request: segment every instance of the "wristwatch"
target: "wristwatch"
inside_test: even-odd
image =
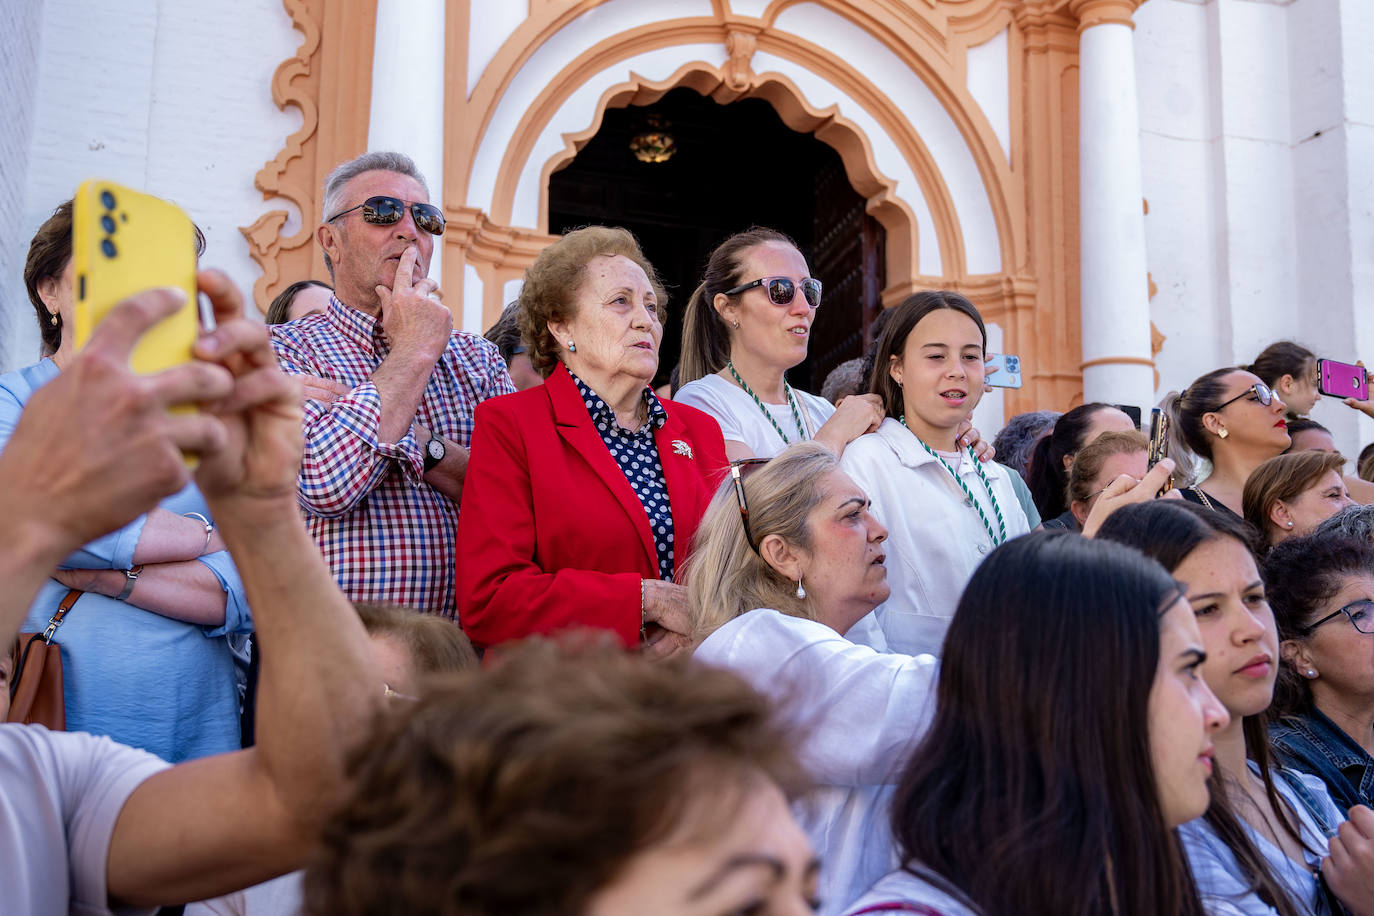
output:
[[[425,453],[423,467],[426,473],[443,460],[446,454],[446,449],[442,440],[436,436],[432,436],[425,445]]]

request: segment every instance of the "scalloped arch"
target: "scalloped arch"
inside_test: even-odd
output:
[[[591,123],[582,131],[563,134],[564,148],[543,164],[540,177],[539,232],[547,232],[548,194],[550,176],[571,161],[600,128],[607,109],[651,104],[675,88],[690,88],[703,95],[727,101],[757,97],[770,103],[786,126],[801,133],[813,133],[817,139],[834,148],[841,158],[851,185],[867,200],[866,210],[883,225],[888,234],[888,271],[890,276],[909,276],[915,269],[918,240],[915,217],[908,204],[893,193],[894,183],[880,174],[867,139],[855,124],[839,115],[834,105],[820,110],[810,105],[792,82],[781,76],[753,77],[745,89],[730,88],[724,69],[702,62],[687,63],[665,80],[651,81],[631,72],[630,79],[606,90],[599,99]],[[508,187],[498,184],[496,211],[508,218],[518,168],[509,175]]]

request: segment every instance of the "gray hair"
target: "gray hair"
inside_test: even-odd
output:
[[[368,171],[387,171],[407,176],[417,181],[429,197],[429,188],[426,180],[412,159],[403,153],[386,151],[372,151],[337,165],[325,179],[322,209],[322,221],[327,221],[343,209],[343,192],[346,185],[355,177]],[[332,278],[334,274],[333,266],[327,252],[323,258]]]
[[[1061,414],[1051,410],[1040,410],[1016,415],[1009,419],[993,440],[993,446],[998,462],[1017,471],[1025,478],[1030,454],[1037,440],[1051,431]]]
[[[1367,541],[1374,541],[1374,505],[1354,505],[1349,506],[1323,521],[1313,530],[1311,537],[1339,536],[1350,537]]]

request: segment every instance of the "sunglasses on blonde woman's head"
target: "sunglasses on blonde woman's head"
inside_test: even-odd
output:
[[[797,286],[800,285],[804,297],[810,308],[815,309],[820,305],[822,286],[821,281],[813,278],[804,278],[798,283],[787,277],[765,277],[738,286],[726,291],[725,295],[736,295],[759,285],[765,288],[772,303],[779,306],[787,306],[793,302]]]
[[[408,207],[416,225],[422,231],[435,235],[442,235],[446,227],[446,221],[438,207],[425,203],[408,203],[400,199],[388,196],[375,196],[369,198],[360,204],[327,218],[325,222],[331,222],[356,210],[361,210],[364,221],[378,225],[393,225],[401,221]]]
[[[744,471],[751,467],[767,463],[770,459],[757,457],[741,459],[730,462],[729,471],[734,487],[746,539],[750,547],[757,554],[759,549],[753,538],[749,522],[749,511],[742,479]]]
[[[1234,402],[1253,394],[1261,405],[1267,407],[1271,405],[1273,400],[1273,392],[1268,386],[1261,382],[1256,382],[1234,397],[1213,408],[1211,412],[1217,412]]]

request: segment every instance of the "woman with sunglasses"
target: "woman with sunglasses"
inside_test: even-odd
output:
[[[715,418],[722,427],[728,458],[770,457],[795,442],[816,439],[840,453],[851,440],[875,428],[881,420],[881,404],[871,395],[843,398],[836,407],[824,399],[792,388],[784,373],[807,357],[810,329],[821,301],[821,282],[809,276],[806,260],[788,236],[770,229],[756,227],[728,238],[711,253],[702,282],[686,306],[678,389],[673,400],[701,409]]]
[[[972,576],[950,628],[940,668],[935,719],[901,775],[891,816],[902,864],[843,912],[853,915],[913,912],[934,916],[1010,916],[1031,913],[1065,916],[1198,916],[1205,912],[1171,829],[1206,810],[1213,735],[1228,722],[1226,714],[1197,672],[1206,659],[1193,616],[1170,575],[1135,551],[1061,531],[1020,538],[996,550]]]
[[[213,522],[207,502],[193,483],[145,515],[73,553],[53,572],[31,606],[22,630],[41,633],[61,604],[73,602],[54,639],[62,648],[66,728],[110,737],[174,763],[240,748],[238,669],[232,641],[253,628],[240,577]],[[67,368],[76,356],[73,329],[75,306],[73,283],[72,201],[65,201],[37,231],[29,248],[23,276],[39,322],[45,358],[0,377],[0,449],[4,448],[31,396]],[[197,255],[205,242],[197,229]]]
[[[1357,805],[1374,805],[1374,547],[1367,538],[1316,534],[1278,544],[1265,559],[1264,568],[1279,635],[1282,662],[1276,686],[1269,736],[1287,764],[1321,778],[1342,811]]]
[[[994,462],[982,462],[959,443],[960,426],[984,393],[985,328],[977,310],[965,297],[945,290],[916,293],[897,306],[879,342],[869,389],[885,403],[887,416],[876,433],[853,442],[842,457],[843,467],[872,499],[874,514],[891,528],[889,574],[893,595],[874,614],[887,648],[897,653],[939,655],[944,633],[963,589],[976,567],[997,546],[1030,530],[1010,478],[1016,473]]]
[[[570,233],[544,249],[526,273],[517,311],[530,362],[546,378],[542,385],[480,404],[477,414],[457,533],[456,589],[461,623],[475,645],[488,646],[533,634],[579,627],[612,630],[627,647],[644,647],[658,656],[686,648],[686,590],[677,582],[700,519],[727,465],[720,430],[712,419],[691,407],[660,401],[648,386],[657,370],[666,297],[655,271],[628,230],[589,226]]]
[[[786,704],[804,740],[803,759],[820,788],[797,813],[824,864],[820,889],[823,913],[835,913],[892,866],[892,843],[885,821],[897,763],[922,733],[929,719],[933,661],[878,653],[845,637],[887,594],[885,529],[868,510],[867,496],[842,470],[829,447],[812,442],[795,444],[771,459],[746,459],[731,465],[732,485],[720,488],[702,522],[686,577],[696,660],[732,669]]]
[[[1179,464],[1181,482],[1187,481],[1180,494],[1186,500],[1240,519],[1243,515],[1243,491],[1249,475],[1265,461],[1282,453],[1291,444],[1285,417],[1286,406],[1261,379],[1243,368],[1222,368],[1203,375],[1178,394],[1170,393],[1162,405],[1169,419],[1170,456]],[[1212,470],[1203,480],[1191,480],[1196,472],[1188,455],[1208,460]]]
[[[1374,844],[1353,837],[1366,825],[1354,824],[1334,837],[1344,818],[1320,780],[1273,765],[1264,717],[1272,702],[1280,649],[1274,616],[1266,599],[1266,586],[1255,564],[1251,529],[1228,515],[1179,500],[1156,500],[1119,509],[1103,522],[1097,538],[1126,544],[1159,561],[1185,587],[1185,596],[1199,627],[1206,658],[1200,673],[1230,715],[1229,723],[1217,733],[1211,805],[1203,818],[1184,825],[1179,832],[1204,900],[1224,902],[1246,914],[1295,916],[1341,912],[1332,890],[1357,912],[1368,912],[1369,888],[1355,876],[1374,873]]]

